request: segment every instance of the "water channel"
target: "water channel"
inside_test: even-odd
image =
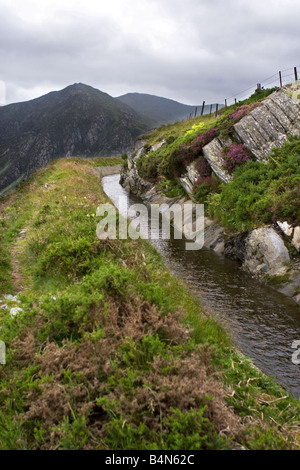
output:
[[[273,377],[296,397],[300,399],[300,366],[293,363],[292,356],[295,351],[292,347],[292,343],[300,339],[300,307],[295,302],[261,283],[246,273],[242,271],[239,264],[216,254],[212,250],[186,251],[185,246],[185,241],[173,239],[169,240],[149,240],[163,257],[167,266],[176,276],[184,281],[194,294],[198,296],[204,309],[216,316],[222,322],[232,338],[234,343],[244,354],[253,359],[255,364],[268,375]],[[119,196],[126,196],[128,206],[141,202],[129,195],[119,183],[119,175],[105,176],[102,181],[104,191],[114,204],[118,207]]]

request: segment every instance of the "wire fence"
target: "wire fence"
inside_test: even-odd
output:
[[[207,105],[204,100],[201,108],[195,108],[195,112],[190,114],[187,118],[188,119],[199,116],[215,114],[217,116],[219,110],[225,107],[230,106],[244,100],[248,98],[257,90],[277,87],[281,88],[287,85],[292,84],[300,79],[300,72],[298,72],[300,65],[292,68],[283,70],[269,77],[268,77],[261,81],[238,93],[236,93],[230,97],[225,99],[223,103],[217,102],[214,104]]]

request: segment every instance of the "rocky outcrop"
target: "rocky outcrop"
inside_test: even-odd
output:
[[[280,147],[287,139],[288,135],[300,135],[300,107],[293,100],[284,89],[278,89],[262,102],[262,105],[256,108],[247,116],[246,116],[233,126],[233,136],[238,142],[243,143],[257,160],[266,161],[270,152],[273,147]]]
[[[218,178],[225,183],[228,183],[233,177],[224,167],[223,157],[224,147],[229,147],[234,144],[242,144],[256,160],[267,161],[267,158],[272,148],[282,146],[287,139],[289,135],[300,135],[300,106],[285,89],[278,89],[267,98],[247,115],[234,125],[228,136],[225,137],[219,136],[213,140],[203,148],[203,154]],[[192,193],[194,182],[199,175],[191,174],[189,166],[185,175],[179,180],[190,196]]]
[[[241,263],[243,263],[243,262],[245,258],[245,245],[248,235],[249,234],[246,233],[242,234],[238,234],[234,236],[227,236],[225,240],[224,252],[224,256],[231,259],[235,260]]]
[[[140,197],[153,185],[144,181],[139,175],[133,159],[129,157],[127,161],[127,166],[125,170],[121,172],[120,179],[120,183],[128,192]]]
[[[224,167],[223,157],[222,156],[224,147],[230,147],[234,142],[232,138],[228,136],[229,137],[223,138],[219,137],[214,139],[213,141],[206,145],[203,149],[203,154],[206,159],[209,163],[212,169],[218,178],[223,182],[227,183],[232,179],[232,175],[229,174]]]
[[[283,240],[287,237],[299,252],[300,248],[300,227],[294,227],[285,222],[277,222],[283,233],[280,237],[280,230],[272,226],[266,226],[255,229],[248,233],[231,236],[226,234],[221,226],[212,220],[205,217],[204,222],[204,247],[213,250],[217,253],[240,262],[243,269],[252,275],[266,279],[275,279],[276,289],[300,302],[300,266],[292,266],[288,250]],[[280,89],[272,94],[246,116],[233,126],[229,136],[220,136],[214,139],[203,148],[203,154],[218,178],[227,184],[233,177],[223,167],[223,157],[224,147],[242,143],[257,160],[266,161],[271,149],[275,147],[280,147],[287,139],[289,135],[295,134],[300,135],[300,107],[285,90]],[[150,203],[167,204],[171,208],[173,204],[182,204],[190,202],[185,198],[175,198],[171,199],[157,193],[153,185],[147,189],[147,184],[139,176],[135,166],[135,161],[143,153],[142,142],[135,156],[128,159],[128,167],[123,185]],[[186,173],[179,178],[179,182],[192,200],[193,188],[199,176],[194,161],[186,169]]]
[[[122,169],[120,177],[120,183],[127,191],[140,197],[154,185],[143,180],[139,175],[136,166],[136,162],[140,157],[140,156],[146,152],[145,145],[147,141],[143,139],[137,139],[134,145],[128,154],[127,159],[125,165]],[[147,149],[147,151],[155,151],[159,149],[165,142],[164,140],[160,142]]]
[[[181,185],[184,189],[186,193],[192,196],[193,190],[194,185],[197,180],[199,176],[199,174],[195,167],[195,162],[192,162],[191,165],[187,166],[187,173],[178,179]]]

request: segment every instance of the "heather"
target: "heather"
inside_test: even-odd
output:
[[[184,175],[188,166],[193,162],[203,159],[203,148],[217,137],[226,138],[231,134],[236,123],[260,105],[260,101],[270,94],[274,90],[257,90],[249,99],[228,108],[221,109],[219,117],[211,116],[204,116],[185,123],[176,124],[168,127],[164,126],[150,137],[142,155],[137,161],[138,172],[143,179],[155,183],[162,180],[176,180]],[[215,184],[215,175],[207,162],[206,168],[200,167],[199,176],[194,188],[193,195],[194,199],[200,202],[206,202],[207,195],[216,190],[218,185]],[[251,156],[241,144],[232,144],[229,148],[225,146],[223,156],[224,168],[232,175],[237,167],[245,163]],[[151,144],[159,139],[165,139],[165,143],[159,150],[151,151]],[[203,189],[198,188],[203,183]]]
[[[233,174],[236,168],[246,163],[251,157],[249,153],[243,144],[233,144],[229,147],[225,147],[222,155],[224,168],[229,172],[227,173]]]
[[[300,179],[300,140],[297,136],[289,139],[281,148],[273,149],[267,163],[248,160],[245,164],[236,169],[233,181],[226,185],[223,183],[221,193],[212,195],[209,201],[208,208],[210,215],[219,221],[226,227],[234,231],[244,231],[263,224],[276,223],[277,220],[285,220],[295,225],[300,223],[300,201],[299,197]]]
[[[300,417],[299,404],[271,379],[260,372],[233,348],[230,340],[220,325],[205,312],[183,284],[172,276],[157,253],[147,242],[139,240],[98,240],[95,235],[97,220],[95,215],[98,204],[106,201],[92,160],[67,159],[53,162],[21,185],[18,191],[0,201],[1,238],[7,254],[1,265],[2,279],[0,293],[18,293],[22,313],[11,319],[8,309],[0,309],[0,339],[7,344],[7,364],[0,367],[0,448],[10,450],[80,450],[123,450],[144,449],[181,450],[246,448],[253,449],[284,449],[297,448],[296,423]]]
[[[241,119],[260,106],[260,101],[274,90],[258,90],[252,97],[237,105],[221,110],[221,115],[217,118],[203,118],[204,125],[198,127],[189,122],[185,124],[190,126],[191,132],[181,132],[180,136],[172,139],[171,144],[166,143],[157,152],[148,152],[139,159],[137,163],[139,172],[142,177],[159,184],[158,188],[163,191],[167,184],[162,182],[170,181],[177,182],[187,172],[187,166],[193,164],[193,168],[197,171],[198,175],[193,187],[192,196],[195,201],[206,204],[206,214],[215,219],[232,232],[243,232],[260,225],[275,223],[279,220],[285,220],[296,227],[300,222],[299,190],[300,186],[299,159],[299,137],[292,137],[280,148],[274,148],[270,154],[267,162],[256,161],[244,145],[233,141],[223,147],[222,160],[224,170],[231,176],[231,181],[227,184],[222,183],[216,176],[203,154],[203,147],[211,142],[215,137],[220,137],[220,141],[227,142],[229,136],[234,137],[233,126]],[[149,170],[152,175],[149,179]]]

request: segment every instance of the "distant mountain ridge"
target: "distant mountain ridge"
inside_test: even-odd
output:
[[[44,166],[52,159],[75,155],[80,155],[86,157],[119,155],[128,151],[138,136],[153,127],[153,122],[146,117],[140,115],[134,110],[125,104],[107,94],[88,86],[79,83],[70,86],[60,91],[50,93],[34,100],[0,107],[0,191],[27,177],[36,170]]]
[[[190,116],[194,117],[196,110],[198,117],[201,113],[202,105],[195,106],[183,104],[173,100],[148,94],[138,93],[129,93],[116,98],[133,109],[138,113],[143,115],[152,120],[157,125],[172,123],[186,119]],[[204,114],[208,114],[210,110],[210,105],[204,105]],[[215,104],[212,108],[215,109]]]
[[[132,146],[138,136],[150,130],[163,124],[172,123],[186,119],[190,116],[194,117],[196,109],[200,115],[202,106],[190,106],[165,98],[147,94],[131,93],[115,98],[90,86],[80,83],[76,83],[59,91],[51,92],[41,97],[26,102],[16,103],[0,107],[0,196],[8,190],[53,159],[79,155],[83,157],[114,156],[127,152]],[[210,105],[204,107],[204,114],[209,112]]]

